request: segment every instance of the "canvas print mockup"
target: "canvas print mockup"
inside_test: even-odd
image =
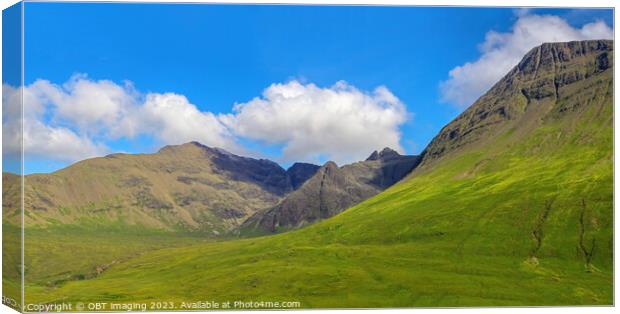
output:
[[[371,308],[613,305],[613,9],[455,7],[225,4],[20,2],[3,11],[2,150],[2,303],[20,312],[170,311]]]

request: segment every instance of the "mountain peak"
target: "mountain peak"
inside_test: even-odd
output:
[[[557,43],[545,43],[530,50],[519,63],[468,108],[441,130],[423,152],[424,156],[420,167],[425,167],[446,156],[453,156],[455,151],[460,151],[483,142],[491,142],[505,130],[528,132],[544,121],[557,120],[565,114],[581,110],[586,106],[592,106],[599,103],[593,96],[606,93],[609,89],[606,84],[612,83],[614,42],[610,40],[588,40]],[[582,92],[587,88],[582,84],[597,84],[597,92]],[[593,91],[595,87],[589,86],[588,89]]]
[[[331,169],[337,169],[338,167],[338,165],[333,161],[327,161],[322,167],[322,168]]]
[[[194,150],[200,149],[201,151],[207,149],[211,149],[211,148],[200,143],[195,141],[193,141],[188,143],[173,145],[167,145],[159,149],[158,153],[163,153],[182,152],[186,152]]]
[[[388,159],[393,157],[397,157],[401,156],[399,153],[392,149],[388,147],[383,148],[380,152],[376,151],[375,151],[366,159],[367,161],[376,160],[381,160]]]
[[[613,40],[586,40],[584,41],[558,42],[544,43],[530,50],[512,71],[518,71],[526,75],[532,75],[536,76],[539,72],[544,73],[553,72],[561,66],[559,65],[569,62],[574,59],[582,57],[603,51],[609,51],[613,50]],[[596,65],[600,70],[604,70],[611,65],[606,60],[596,60]]]
[[[203,144],[196,141],[192,141],[183,144],[173,145],[167,145],[161,148],[158,152],[163,154],[170,153],[181,153],[188,154],[197,153],[201,154],[208,153],[216,155],[222,155],[235,156],[235,155],[224,149],[217,147],[211,147]]]

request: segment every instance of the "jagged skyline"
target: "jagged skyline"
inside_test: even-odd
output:
[[[451,120],[512,67],[526,51],[542,42],[608,38],[611,34],[611,10],[518,10],[506,8],[411,8],[333,7],[324,8],[320,26],[313,18],[315,8],[302,6],[269,6],[249,9],[245,6],[175,6],[172,10],[184,13],[193,10],[201,14],[171,14],[156,4],[143,11],[139,6],[54,4],[54,23],[48,22],[45,3],[26,3],[25,18],[29,33],[25,58],[26,108],[25,141],[26,173],[51,172],[79,160],[115,152],[150,153],[165,145],[197,141],[209,146],[223,148],[238,154],[271,159],[286,167],[296,161],[322,164],[329,159],[344,164],[363,159],[370,152],[387,146],[407,154],[418,154],[446,122]],[[6,102],[19,90],[8,80],[3,86]],[[161,36],[153,38],[147,31],[156,20]],[[6,140],[5,154],[19,152],[19,147]],[[138,18],[141,22],[129,31],[119,25],[134,24]],[[418,49],[420,41],[438,49]],[[227,25],[228,36],[220,35],[221,25]],[[318,36],[329,29],[338,29],[327,36]],[[98,40],[104,32],[106,43]],[[267,30],[258,25],[270,25]]]

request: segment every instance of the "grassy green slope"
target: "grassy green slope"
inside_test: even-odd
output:
[[[612,304],[613,286],[612,204],[613,200],[613,121],[610,72],[606,78],[595,81],[598,89],[587,105],[561,111],[563,104],[558,102],[533,128],[503,128],[494,140],[462,149],[382,193],[332,218],[300,230],[274,236],[158,250],[111,266],[98,277],[88,280],[70,281],[53,288],[32,284],[26,287],[26,302],[81,301],[174,301],[177,307],[181,301],[216,300],[239,300],[300,301],[303,307],[355,307]]]
[[[111,226],[103,227],[94,225],[89,228],[70,226],[58,226],[47,228],[27,228],[25,232],[25,278],[27,285],[48,288],[56,287],[68,281],[92,278],[109,267],[150,251],[167,247],[182,246],[213,241],[194,234],[173,233],[148,229],[143,227],[128,227],[119,223],[115,228]],[[12,293],[4,295],[20,295],[19,289],[20,277],[20,228],[6,224],[3,227],[3,258],[11,261],[3,264],[3,285]]]

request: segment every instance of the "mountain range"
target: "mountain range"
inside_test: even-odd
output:
[[[330,161],[322,166],[300,165],[287,171],[266,160],[252,160],[195,144],[167,147],[152,155],[116,155],[84,161],[52,174],[26,176],[27,224],[38,226],[26,230],[26,302],[37,303],[106,300],[141,302],[164,299],[178,304],[207,297],[213,301],[297,300],[303,308],[348,308],[487,306],[612,305],[614,289],[613,240],[613,92],[614,42],[605,40],[546,43],[533,49],[485,94],[443,128],[419,156],[400,156],[388,149],[372,153],[367,160],[340,167]],[[266,236],[213,241],[170,231],[193,229],[250,235],[280,232]],[[9,206],[4,210],[5,232],[17,235],[15,209]],[[18,269],[2,268],[7,289],[18,291]],[[7,187],[4,198],[20,192]],[[60,249],[82,255],[54,254]],[[237,169],[240,164],[251,165],[252,169]],[[7,242],[4,246],[17,247],[18,242]],[[96,224],[103,221],[115,221],[114,225]],[[6,173],[2,180],[16,180]]]
[[[389,148],[373,153],[369,159],[339,168],[331,161],[322,166],[305,163],[295,163],[286,170],[273,161],[239,156],[218,148],[207,147],[195,141],[186,144],[166,146],[153,154],[114,154],[82,161],[52,174],[34,174],[25,176],[25,195],[26,225],[72,224],[79,225],[89,221],[98,223],[117,222],[172,231],[200,232],[214,236],[230,233],[256,234],[274,232],[279,228],[293,228],[327,218],[380,192],[405,176],[418,164],[419,156],[402,156]],[[5,219],[17,224],[19,219],[18,202],[19,193],[11,192],[18,185],[19,176],[4,173]]]

